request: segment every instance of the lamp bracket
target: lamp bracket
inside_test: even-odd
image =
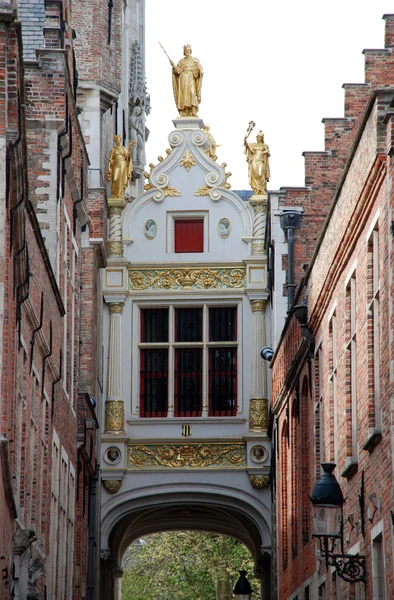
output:
[[[341,536],[322,536],[314,534],[313,537],[319,538],[320,548],[320,557],[325,560],[327,569],[329,566],[334,567],[339,577],[350,583],[362,582],[366,584],[366,557],[358,554],[353,555],[342,553],[335,553],[333,550],[337,541],[342,541]]]
[[[334,554],[326,556],[326,561],[328,565],[334,567],[339,577],[350,583],[362,582],[366,584],[366,557],[360,555],[338,554]]]

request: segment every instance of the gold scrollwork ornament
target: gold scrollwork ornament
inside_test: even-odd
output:
[[[122,485],[122,481],[120,480],[103,480],[103,483],[104,487],[108,493],[113,494],[117,493],[118,492]]]
[[[219,466],[228,468],[241,466],[245,465],[246,459],[246,444],[185,444],[173,445],[169,444],[157,445],[134,445],[132,444],[128,446],[128,456],[129,466],[135,468],[157,467],[188,468],[206,468]]]
[[[270,476],[268,475],[249,475],[249,479],[253,488],[258,489],[263,489],[269,485],[270,481]]]
[[[264,398],[258,399],[254,398],[250,400],[249,411],[249,429],[254,431],[258,431],[267,430],[268,426],[268,400]]]
[[[245,269],[236,267],[234,268],[219,268],[215,269],[208,268],[202,269],[189,269],[185,268],[173,269],[141,270],[129,269],[129,288],[134,290],[155,289],[207,289],[214,288],[218,289],[225,288],[242,288],[245,284]]]
[[[188,171],[190,171],[191,167],[196,165],[195,160],[193,156],[189,150],[186,150],[186,151],[180,163],[180,166],[182,166]]]
[[[105,426],[106,432],[112,431],[113,432],[123,432],[125,424],[124,411],[124,404],[123,400],[110,400],[106,402],[105,413]]]

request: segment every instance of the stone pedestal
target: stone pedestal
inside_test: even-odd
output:
[[[264,254],[264,242],[266,227],[267,201],[267,197],[266,193],[261,195],[253,195],[249,200],[250,204],[253,208],[254,212],[253,235],[253,239],[251,245],[251,255],[260,255]]]
[[[125,205],[124,199],[110,197],[108,201],[109,219],[109,227],[108,250],[109,258],[119,258],[123,257],[122,230],[122,212]]]

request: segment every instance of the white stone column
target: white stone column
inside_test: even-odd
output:
[[[268,427],[268,408],[266,363],[261,359],[260,354],[261,349],[265,346],[266,341],[265,324],[265,318],[266,300],[260,299],[250,299],[252,311],[252,328],[253,332],[252,339],[251,387],[251,395],[249,407],[249,429],[253,431],[262,431],[266,432]]]
[[[105,409],[105,433],[120,433],[124,432],[125,419],[124,414],[123,384],[122,355],[122,317],[124,302],[108,302],[110,318],[109,347],[108,376],[107,399]]]

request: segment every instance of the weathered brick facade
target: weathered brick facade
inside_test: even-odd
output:
[[[92,76],[101,85],[104,79],[114,87],[107,102],[107,109],[119,94],[121,15],[121,4],[116,2],[112,17],[113,44],[109,44],[100,30],[108,26],[108,2],[76,3],[41,0],[30,2],[1,2],[0,19],[0,315],[0,458],[0,598],[26,598],[31,559],[40,559],[44,572],[36,584],[42,598],[70,598],[74,600],[97,597],[97,569],[99,554],[96,483],[98,478],[96,406],[100,407],[102,385],[101,364],[101,307],[99,269],[106,264],[106,214],[105,189],[89,190],[87,141],[82,132],[77,104],[78,71],[83,74],[86,62],[79,63],[73,48],[74,39],[86,35],[77,14],[84,4],[94,6],[94,13],[104,23],[94,33]]]
[[[308,327],[315,339],[314,349],[301,334],[300,325],[290,309],[272,363],[272,399],[276,460],[275,492],[277,583],[278,598],[285,599],[394,597],[392,524],[393,454],[391,401],[393,381],[391,365],[393,349],[392,278],[393,132],[394,70],[394,15],[386,15],[385,50],[365,50],[365,85],[345,84],[345,118],[325,120],[325,152],[305,154],[305,190],[284,189],[275,196],[279,206],[303,208],[302,227],[295,231],[295,282],[298,286],[294,305],[308,299]],[[331,568],[327,573],[323,562],[316,558],[315,542],[312,538],[312,510],[308,496],[320,474],[320,462],[337,463],[336,475],[346,499],[343,512],[345,552],[366,555],[367,584],[349,584],[340,579]]]

